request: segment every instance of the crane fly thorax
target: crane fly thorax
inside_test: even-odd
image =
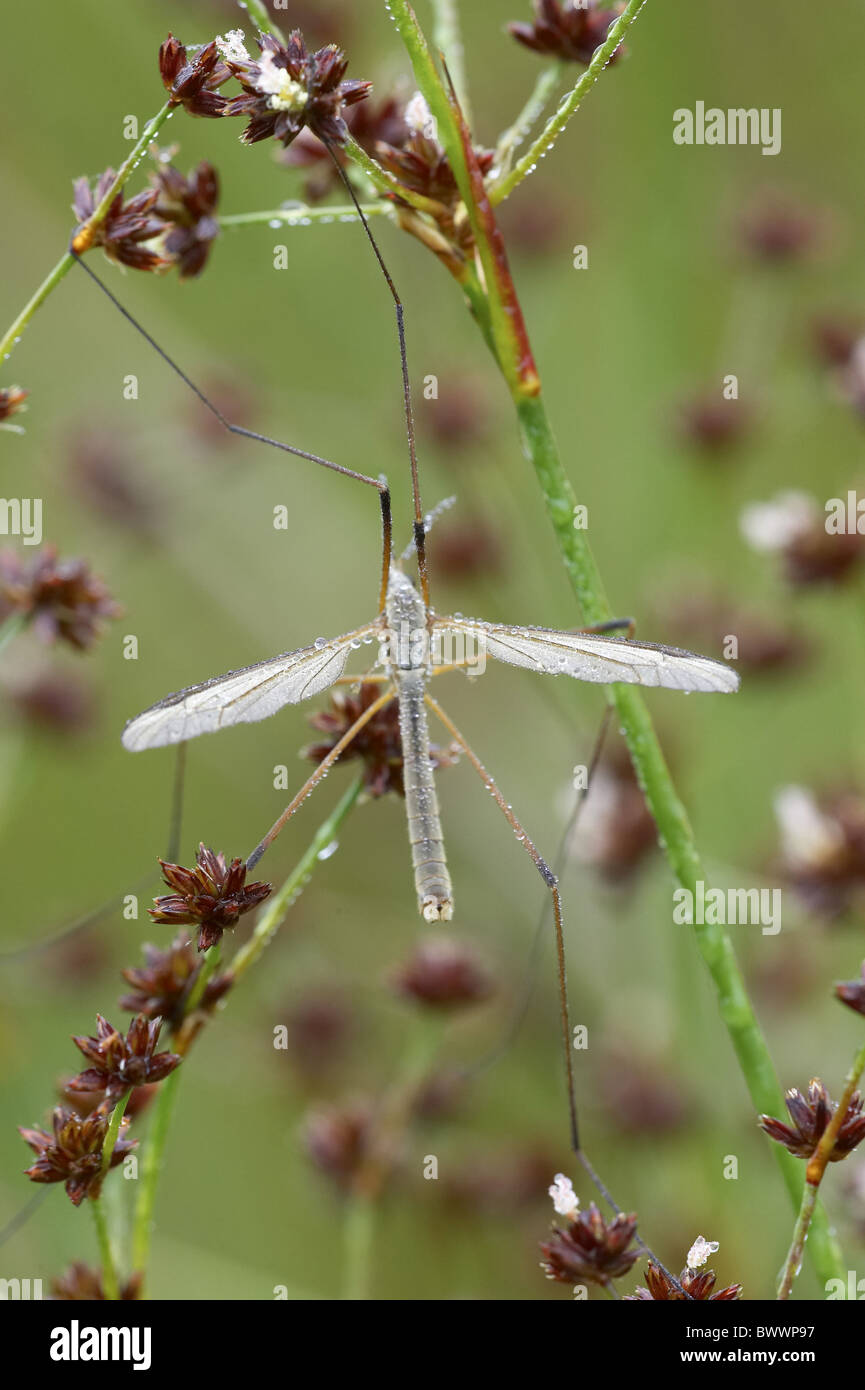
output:
[[[428,671],[430,664],[430,643],[426,609],[422,597],[410,579],[402,571],[393,567],[390,573],[385,612],[386,624],[382,633],[381,662],[394,671]]]

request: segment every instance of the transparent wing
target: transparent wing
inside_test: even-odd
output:
[[[128,722],[122,736],[123,745],[132,752],[177,743],[239,723],[260,721],[274,714],[285,705],[298,703],[330,687],[343,672],[350,652],[376,632],[375,623],[339,637],[224,674],[167,696]]]
[[[660,645],[591,634],[563,632],[541,628],[508,626],[454,617],[443,617],[433,620],[437,646],[443,664],[471,664],[476,655],[485,654],[497,660],[547,674],[564,674],[587,682],[604,683],[623,682],[695,692],[734,692],[740,684],[737,672],[724,663],[684,650]]]

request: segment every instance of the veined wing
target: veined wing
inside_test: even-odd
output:
[[[260,721],[274,714],[285,705],[298,703],[319,693],[331,686],[343,672],[350,652],[378,630],[374,623],[344,635],[221,675],[167,696],[127,723],[122,738],[123,745],[132,752],[176,743],[235,724]]]
[[[476,655],[485,653],[494,659],[547,674],[564,674],[587,682],[604,683],[622,682],[697,692],[733,692],[739,688],[739,676],[728,664],[681,649],[634,640],[532,627],[509,626],[453,617],[435,618],[434,628],[445,662],[467,660],[469,666]],[[459,655],[461,641],[466,649],[464,658]]]

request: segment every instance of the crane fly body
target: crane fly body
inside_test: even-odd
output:
[[[725,663],[680,649],[584,631],[569,632],[536,627],[510,626],[457,616],[439,616],[428,608],[419,589],[397,563],[391,563],[384,610],[374,622],[333,639],[318,639],[310,646],[215,677],[165,697],[128,723],[121,739],[128,750],[137,751],[177,743],[236,724],[261,721],[285,707],[318,695],[342,678],[351,653],[377,641],[379,650],[373,669],[381,666],[387,694],[397,700],[402,748],[406,809],[419,909],[426,922],[447,921],[453,916],[453,892],[447,865],[431,756],[427,712],[427,686],[434,672],[462,669],[475,676],[484,672],[487,657],[544,674],[562,674],[593,683],[623,682],[692,692],[729,693],[739,688],[738,674]]]

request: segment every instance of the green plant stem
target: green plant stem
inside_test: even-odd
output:
[[[0,654],[24,628],[27,618],[26,613],[14,612],[0,625]]]
[[[100,1197],[89,1199],[97,1235],[102,1272],[102,1286],[106,1301],[119,1301],[119,1288],[102,1201]]]
[[[604,43],[593,54],[591,61],[570,93],[565,96],[543,131],[509,173],[495,182],[490,189],[490,200],[495,205],[502,201],[534,170],[538,163],[551,149],[607,65],[612,55],[645,4],[645,0],[629,0],[627,7],[611,28]]]
[[[465,57],[460,24],[458,0],[432,0],[434,19],[433,37],[436,46],[446,63],[467,122],[471,126],[471,110],[466,73]]]
[[[514,122],[502,133],[497,144],[495,166],[501,178],[507,173],[510,162],[510,156],[519,144],[524,140],[544,111],[551,97],[561,82],[564,64],[557,59],[543,69],[538,77],[531,95]]]
[[[376,1209],[375,1195],[371,1193],[352,1193],[346,1203],[343,1218],[343,1301],[363,1301],[370,1297],[372,1254]]]
[[[60,259],[13,322],[0,342],[0,365],[8,359],[36,311],[65,277],[75,262],[75,258],[68,250]],[[123,188],[145,152],[149,144],[166,120],[173,108],[168,101],[147,124],[143,133],[124,162],[108,190],[86,225],[92,227],[100,226],[113,200]]]
[[[395,196],[417,210],[435,216],[442,211],[441,205],[434,200],[417,193],[403,185],[360,146],[350,133],[346,138],[343,148],[346,155],[361,168],[375,188],[385,196]]]
[[[120,1099],[114,1107],[103,1144],[102,1157],[102,1177],[108,1173],[111,1159],[120,1129],[121,1122],[131,1094],[131,1089]]]
[[[358,218],[356,211],[351,205],[280,208],[227,215],[219,218],[220,228],[231,228],[264,223],[269,224],[278,221],[290,226],[299,225],[356,222]],[[365,217],[392,216],[394,207],[385,201],[361,205]]]
[[[257,923],[252,937],[237,953],[231,963],[230,969],[235,982],[259,959],[278,931],[288,911],[307,884],[323,851],[331,845],[348,815],[355,805],[363,789],[363,777],[358,777],[350,786],[330,816],[319,828],[304,855],[280,889],[268,902]]]
[[[132,1244],[132,1269],[142,1276],[140,1297],[146,1297],[144,1282],[148,1266],[153,1227],[156,1194],[182,1067],[178,1067],[161,1084],[152,1108],[134,1217]]]
[[[847,1074],[843,1093],[814,1153],[808,1163],[800,1207],[789,1250],[780,1278],[777,1298],[782,1301],[789,1299],[795,1279],[801,1267],[805,1244],[813,1221],[819,1189],[841,1128],[865,1067],[865,1044],[855,1057]]]

